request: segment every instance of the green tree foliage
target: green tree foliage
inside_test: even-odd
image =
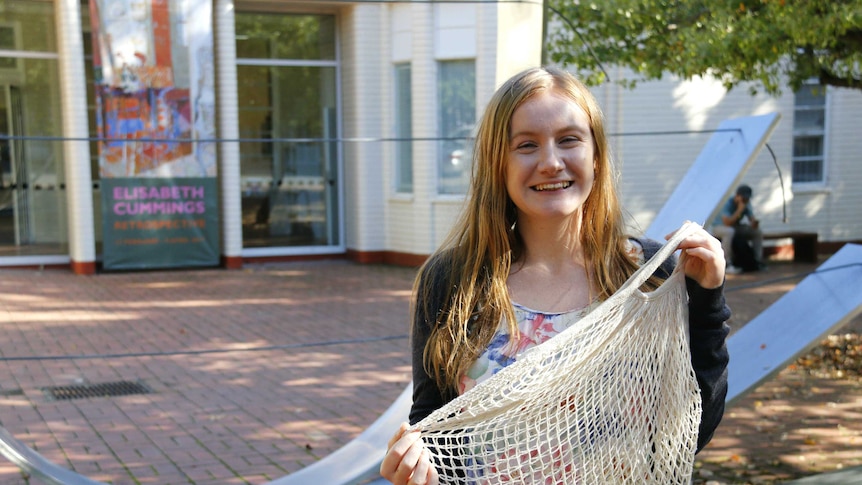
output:
[[[824,85],[862,89],[862,0],[547,0],[550,21],[562,27],[551,31],[545,43],[550,60],[575,69],[588,84],[597,85],[608,80],[605,67],[614,65],[626,67],[635,73],[632,79],[611,79],[631,87],[639,81],[659,79],[666,73],[688,79],[696,76],[711,75],[721,80],[728,90],[742,82],[752,82],[752,92],[762,89],[776,95],[785,85],[796,91],[805,81],[814,78]]]

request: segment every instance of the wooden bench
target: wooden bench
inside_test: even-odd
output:
[[[793,249],[793,258],[794,262],[814,263],[818,262],[818,234],[813,232],[791,231],[786,232],[764,233],[763,236],[764,241],[769,240],[792,239]]]

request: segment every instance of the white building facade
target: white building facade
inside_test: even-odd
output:
[[[516,72],[541,63],[542,1],[503,2],[212,0],[212,66],[216,114],[220,266],[233,269],[253,260],[344,257],[357,261],[417,265],[446,237],[463,204],[471,162],[470,136],[486,102],[499,84]],[[817,231],[824,251],[862,239],[861,142],[857,120],[862,116],[862,92],[817,87],[775,97],[750,95],[745,85],[728,93],[714,80],[648,82],[628,91],[611,83],[593,90],[605,112],[612,148],[621,173],[619,188],[635,232],[649,224],[722,119],[779,111],[782,119],[768,142],[776,160],[764,149],[742,179],[754,188],[754,206],[767,232]],[[95,273],[100,262],[103,236],[93,72],[90,7],[87,0],[5,0],[0,19],[0,267],[68,266],[77,273]],[[112,7],[140,8],[141,1],[111,0]],[[176,39],[182,39],[182,29],[174,25]],[[168,0],[171,5],[193,0]]]
[[[686,81],[673,79],[642,83],[630,91],[609,83],[594,89],[606,115],[613,148],[621,174],[619,189],[635,229],[647,227],[706,143],[712,131],[725,119],[777,112],[782,117],[767,144],[740,179],[754,190],[753,205],[765,233],[813,232],[818,234],[821,252],[832,253],[845,243],[862,241],[862,217],[859,212],[862,202],[862,143],[857,122],[862,116],[862,91],[821,86],[810,84],[796,93],[786,89],[778,96],[749,93],[749,85],[741,85],[729,92],[715,79],[698,78]],[[626,73],[618,69],[609,74],[622,78]]]
[[[220,265],[233,269],[250,260],[347,256],[357,261],[417,264],[442,240],[461,205],[469,171],[469,136],[482,108],[497,85],[512,74],[541,60],[542,2],[444,2],[254,1],[213,0],[212,42],[218,155]],[[86,274],[98,270],[102,239],[99,168],[96,162],[97,106],[93,93],[94,59],[89,2],[77,0],[12,0],[0,14],[0,29],[8,30],[0,47],[0,82],[3,86],[0,127],[4,155],[0,196],[0,267],[68,265],[73,271]],[[133,8],[142,19],[149,14],[137,1],[114,0],[102,6],[106,17]],[[182,42],[185,26],[171,26],[172,42]],[[150,0],[144,3],[166,9],[164,0]]]

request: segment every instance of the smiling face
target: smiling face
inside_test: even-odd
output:
[[[538,222],[558,222],[573,217],[580,217],[583,205],[592,190],[595,172],[595,146],[588,116],[575,101],[552,88],[540,91],[523,102],[513,113],[510,125],[506,167],[506,186],[508,194],[517,209],[519,223]]]

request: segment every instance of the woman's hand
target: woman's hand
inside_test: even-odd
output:
[[[394,485],[437,485],[439,481],[437,471],[430,461],[430,456],[421,439],[419,431],[408,431],[409,427],[408,423],[403,423],[388,444],[388,450],[380,468],[380,473],[382,477],[390,481]]]
[[[698,227],[693,233],[684,239],[679,246],[685,257],[681,258],[680,263],[684,265],[683,269],[686,276],[692,279],[705,289],[713,289],[722,285],[725,278],[726,263],[720,241],[706,231],[703,227]],[[666,239],[671,238],[674,233],[667,235]]]

